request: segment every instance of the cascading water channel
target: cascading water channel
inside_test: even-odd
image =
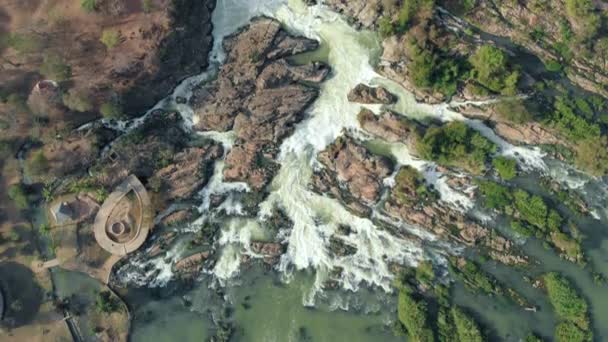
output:
[[[434,106],[415,103],[412,96],[401,87],[377,74],[372,67],[374,57],[378,56],[381,48],[376,36],[370,32],[360,32],[351,27],[339,16],[321,5],[308,7],[299,2],[272,1],[254,2],[247,0],[219,0],[213,15],[215,44],[210,58],[211,66],[207,72],[184,81],[166,101],[162,101],[155,108],[174,106],[179,110],[190,128],[197,120],[191,108],[184,104],[176,105],[173,100],[178,96],[189,98],[195,85],[213,78],[225,56],[221,46],[222,38],[248,22],[253,17],[261,14],[277,18],[289,31],[320,40],[329,47],[329,64],[332,69],[332,76],[322,84],[319,97],[308,111],[307,119],[297,125],[293,134],[283,142],[278,160],[281,167],[272,183],[269,197],[261,204],[257,219],[241,218],[240,203],[230,196],[220,208],[235,217],[226,221],[219,240],[220,256],[212,272],[222,282],[237,275],[242,254],[256,256],[248,247],[252,237],[262,234],[263,220],[276,205],[283,208],[294,224],[293,228],[280,234],[287,246],[287,251],[282,257],[278,268],[288,279],[293,269],[315,269],[316,281],[305,303],[312,304],[316,293],[331,276],[331,271],[336,268],[342,269],[339,281],[344,289],[356,291],[362,283],[389,291],[393,276],[389,270],[389,263],[416,265],[420,260],[431,258],[441,263],[441,255],[423,247],[425,240],[431,241],[436,238],[422,229],[415,233],[415,239],[402,239],[379,227],[370,219],[358,217],[347,210],[337,201],[310,191],[308,186],[313,170],[322,166],[316,161],[316,155],[346,130],[357,138],[368,139],[361,131],[356,117],[361,106],[347,101],[346,93],[358,84],[381,84],[399,96],[399,102],[390,108],[406,116],[429,116],[445,121],[462,120],[498,145],[500,154],[516,157],[523,170],[548,170],[540,150],[513,146],[494,134],[492,130],[479,121],[466,119],[450,109],[448,104]],[[414,158],[403,144],[391,144],[390,149],[399,165],[410,165],[422,171],[427,182],[433,185],[440,193],[442,201],[462,211],[467,211],[473,207],[473,201],[467,195],[450,188],[443,176],[432,163]],[[149,260],[132,260],[128,268],[119,270],[118,275],[124,281],[149,286],[164,286],[171,278],[171,265],[184,254],[184,244],[177,244],[166,257]],[[178,230],[186,233],[198,227],[209,215],[209,199],[211,195],[250,191],[246,184],[222,182],[223,161],[219,161],[209,184],[201,191],[200,220]],[[348,224],[353,232],[343,239],[358,250],[353,255],[338,257],[329,252],[329,238],[341,224]],[[227,150],[232,146],[232,133],[204,132],[204,136],[221,142]],[[141,118],[129,123],[119,123],[120,128],[134,127],[141,122]],[[381,110],[380,106],[368,106],[376,114]],[[450,253],[456,253],[458,249],[445,244]],[[391,222],[414,231],[418,228]]]

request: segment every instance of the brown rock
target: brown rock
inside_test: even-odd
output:
[[[160,180],[164,198],[168,200],[179,199],[186,199],[190,198],[202,188],[208,181],[212,174],[214,161],[222,156],[223,153],[221,145],[213,143],[201,148],[189,148],[175,155],[172,164],[165,167],[157,171],[153,176]]]
[[[313,178],[313,184],[318,191],[331,193],[357,212],[365,211],[365,207],[378,201],[383,184],[383,179],[389,175],[392,169],[392,163],[386,158],[372,154],[364,147],[359,144],[351,137],[343,136],[318,155],[318,159],[327,169],[318,171]]]
[[[180,260],[175,263],[174,268],[175,272],[179,274],[183,279],[184,277],[191,278],[196,277],[202,270],[204,261],[205,262],[210,254],[207,250],[190,256]]]
[[[370,133],[374,136],[394,143],[401,142],[409,146],[415,146],[415,144],[422,132],[422,126],[414,121],[410,120],[403,116],[389,111],[376,115],[368,109],[362,109],[358,115],[358,120],[361,126],[361,128]]]
[[[306,38],[291,36],[285,32],[277,21],[266,18],[256,18],[245,28],[224,40],[224,47],[227,52],[226,62],[220,70],[217,80],[195,91],[192,101],[192,105],[200,119],[196,126],[198,130],[226,131],[233,129],[237,137],[237,141],[226,157],[224,176],[226,180],[247,182],[254,190],[260,190],[268,184],[278,166],[274,161],[280,142],[292,132],[296,123],[302,120],[305,108],[309,106],[318,94],[318,89],[307,84],[321,82],[327,75],[329,71],[325,65],[317,63],[299,66],[291,65],[285,58],[295,54],[316,49],[319,43]]]
[[[366,104],[391,104],[396,102],[397,98],[391,93],[383,87],[371,87],[363,84],[359,84],[348,93],[347,97],[350,102],[354,102]]]

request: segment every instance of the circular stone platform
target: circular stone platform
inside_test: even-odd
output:
[[[146,190],[141,182],[133,175],[131,175],[116,188],[108,197],[104,202],[96,216],[94,224],[94,231],[95,237],[99,245],[111,254],[120,255],[125,255],[136,250],[145,242],[153,221],[151,203]]]

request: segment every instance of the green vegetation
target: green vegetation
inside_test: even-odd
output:
[[[591,137],[599,137],[600,133],[600,129],[599,125],[591,123],[587,120],[592,119],[593,114],[593,110],[589,107],[588,103],[583,100],[576,101],[569,97],[558,96],[554,104],[554,110],[549,119],[549,123],[567,137],[575,141],[579,141]]]
[[[71,70],[70,66],[66,64],[65,60],[58,55],[54,54],[48,54],[44,56],[42,65],[40,67],[40,73],[49,79],[59,82],[67,80],[71,77]]]
[[[13,202],[16,207],[21,210],[27,209],[29,204],[27,196],[25,191],[22,185],[19,183],[17,184],[13,184],[9,186],[8,191],[8,196]]]
[[[485,165],[491,154],[496,151],[496,146],[479,133],[462,122],[454,121],[442,126],[429,128],[418,142],[416,148],[421,157],[425,159],[435,161],[440,164],[446,166],[453,166],[462,168],[474,174],[479,174],[485,170]]]
[[[80,5],[83,10],[89,13],[94,12],[96,9],[97,4],[97,0],[80,0]]]
[[[407,31],[414,21],[420,23],[424,23],[432,16],[435,6],[435,0],[403,0],[401,3],[401,7],[397,9],[397,17],[395,21],[393,21],[388,17],[382,17],[379,22],[379,29],[380,33],[383,37],[387,37],[397,33],[401,34]],[[394,8],[385,8],[386,13]]]
[[[524,342],[543,342],[543,340],[535,334],[533,333],[529,333],[524,340]]]
[[[414,298],[412,292],[405,288],[402,288],[399,293],[398,308],[398,316],[400,321],[405,327],[407,329],[409,338],[413,341],[425,342],[427,341],[431,342],[434,340],[433,333],[427,320],[428,312],[427,303],[423,300],[418,300]]]
[[[466,72],[465,68],[459,58],[455,56],[446,56],[445,53],[438,49],[433,49],[430,45],[424,48],[413,38],[408,39],[408,49],[411,60],[411,64],[409,68],[413,84],[417,87],[423,89],[431,89],[443,94],[448,97],[452,96],[456,92],[458,82],[463,79]]]
[[[580,241],[561,230],[565,219],[555,210],[550,209],[544,199],[537,195],[532,195],[521,189],[512,189],[506,186],[490,181],[479,180],[478,189],[482,196],[484,205],[489,208],[498,210],[514,219],[511,225],[512,229],[524,236],[534,236],[545,241],[561,252],[565,258],[571,261],[583,264],[584,258]],[[569,227],[571,233],[575,228]]]
[[[150,13],[153,9],[153,4],[152,0],[142,0],[142,8],[145,13]]]
[[[433,201],[437,199],[437,194],[425,184],[424,177],[414,168],[406,165],[401,168],[395,178],[395,185],[392,194],[402,203],[413,204],[423,202]]]
[[[462,281],[467,289],[474,293],[481,293],[487,295],[506,296],[515,303],[523,307],[529,306],[528,302],[524,297],[514,290],[503,285],[494,277],[481,269],[479,265],[473,261],[462,258],[450,258],[449,268],[450,272]]]
[[[452,314],[456,328],[457,336],[457,341],[477,342],[481,342],[484,340],[480,329],[476,322],[469,316],[460,309],[456,307],[452,307]]]
[[[591,138],[580,141],[576,146],[575,155],[576,153],[575,160],[577,166],[595,176],[602,176],[608,174],[608,136],[603,136],[598,138]]]
[[[556,326],[555,331],[556,342],[581,342],[592,341],[592,339],[589,332],[584,331],[571,322],[561,322]]]
[[[32,33],[11,33],[6,39],[6,45],[12,48],[18,52],[22,54],[26,54],[40,52],[44,47],[44,43],[42,39],[36,34]]]
[[[44,150],[39,150],[31,154],[26,163],[26,169],[29,174],[35,176],[41,176],[47,173],[49,168],[49,163],[43,151]]]
[[[577,292],[569,281],[565,278],[557,273],[552,272],[544,275],[543,278],[544,284],[548,294],[549,299],[554,308],[557,315],[562,321],[556,328],[556,336],[558,341],[592,341],[592,335],[588,314],[588,304]]]
[[[502,179],[507,180],[513,179],[517,174],[517,167],[516,169],[517,164],[515,159],[509,158],[502,156],[498,156],[493,159],[492,163],[497,172]]]
[[[532,121],[532,115],[526,107],[524,101],[519,99],[514,99],[512,100],[505,100],[501,101],[494,105],[494,109],[499,116],[504,119],[511,122],[519,124],[523,124]]]
[[[509,95],[513,95],[517,93],[517,84],[519,80],[519,72],[510,67],[508,61],[508,56],[500,49],[490,45],[483,45],[468,59],[473,67],[472,76],[477,82],[493,92]]]
[[[599,30],[601,25],[601,18],[595,11],[595,6],[592,0],[565,0],[566,8],[566,12],[570,21],[576,24],[575,29],[577,37],[582,41],[585,41],[595,37]]]
[[[108,197],[108,192],[95,178],[89,177],[88,178],[84,178],[73,181],[67,185],[67,189],[69,193],[92,193],[98,202],[102,202]]]
[[[100,113],[102,114],[104,118],[109,119],[118,119],[123,116],[122,109],[120,105],[114,102],[106,102],[101,105],[100,109]]]
[[[116,311],[120,308],[120,304],[112,294],[111,292],[107,291],[102,291],[97,294],[95,302],[95,307],[98,312],[108,314]]]
[[[93,110],[93,105],[89,100],[86,94],[81,92],[76,89],[72,88],[66,93],[62,96],[63,103],[66,107],[72,110],[80,112],[87,112]]]
[[[114,48],[120,42],[121,36],[120,32],[113,30],[107,29],[102,32],[102,34],[100,40],[106,47],[109,50]]]

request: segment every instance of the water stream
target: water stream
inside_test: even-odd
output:
[[[177,96],[189,98],[193,86],[213,78],[224,57],[220,41],[257,14],[275,17],[291,32],[322,41],[321,51],[294,58],[299,62],[322,59],[332,67],[332,75],[321,87],[320,96],[308,111],[306,119],[296,126],[295,132],[282,143],[278,160],[282,166],[271,185],[270,196],[261,204],[257,219],[243,218],[241,204],[230,195],[221,207],[233,217],[224,223],[219,241],[220,257],[211,274],[188,294],[193,300],[193,306],[181,306],[176,298],[160,299],[141,306],[142,310],[158,314],[169,307],[176,316],[163,314],[164,320],[173,323],[162,326],[162,333],[153,320],[135,319],[133,341],[169,341],[166,331],[177,331],[188,341],[208,335],[206,328],[181,329],[185,321],[208,320],[206,304],[200,302],[211,286],[225,285],[227,300],[237,306],[234,318],[241,330],[238,341],[349,341],[392,340],[383,327],[393,316],[389,308],[392,274],[388,269],[391,262],[413,266],[426,258],[442,264],[444,253],[459,253],[461,249],[445,244],[443,252],[426,246],[425,241],[433,241],[435,237],[398,222],[391,223],[414,233],[411,239],[396,237],[369,219],[355,216],[335,200],[312,192],[308,186],[313,170],[322,166],[316,161],[316,155],[345,131],[361,139],[369,139],[360,130],[356,117],[361,106],[347,101],[346,95],[357,83],[380,84],[399,96],[399,102],[390,108],[412,118],[431,117],[444,121],[462,120],[498,145],[500,154],[516,157],[522,170],[547,173],[572,188],[588,189],[583,193],[595,204],[598,217],[606,218],[606,186],[600,181],[571,172],[557,172],[564,164],[546,160],[541,150],[514,146],[494,134],[492,130],[479,121],[466,119],[445,105],[434,106],[419,104],[399,85],[378,75],[372,67],[382,51],[378,38],[373,32],[357,31],[338,15],[319,5],[308,8],[299,1],[277,1],[219,0],[213,15],[215,45],[210,58],[211,66],[207,72],[184,81],[169,98],[154,108],[176,107],[190,128],[197,120],[190,107],[173,102]],[[294,223],[293,229],[279,234],[288,247],[275,271],[264,277],[265,271],[241,270],[241,255],[257,256],[246,247],[251,239],[265,238],[263,220],[275,206],[281,206]],[[184,243],[174,245],[168,256],[151,260],[133,260],[129,268],[119,270],[118,274],[127,284],[162,288],[172,281],[171,264],[185,254]],[[474,203],[466,194],[450,188],[434,164],[414,158],[403,144],[387,144],[387,149],[399,164],[413,166],[422,171],[427,182],[434,185],[445,203],[465,212],[473,209]],[[547,313],[518,315],[518,308],[508,307],[509,316],[502,316],[488,309],[489,321],[496,326],[496,335],[511,341],[523,336],[533,322],[539,322],[540,330],[550,337],[552,322]],[[212,180],[200,193],[200,220],[190,225],[178,228],[183,233],[193,232],[209,216],[209,199],[212,194],[247,192],[249,187],[241,183],[226,183],[222,179],[223,162],[217,162]],[[582,277],[557,258],[528,242],[526,251],[548,265],[535,267],[534,271],[565,268],[573,276],[588,298],[596,300],[602,291],[588,283],[591,277]],[[358,249],[354,255],[338,257],[329,252],[329,238],[343,223],[353,230],[344,240]],[[374,298],[376,310],[334,311],[351,305],[323,305],[355,293],[362,298]],[[608,265],[601,251],[607,250],[605,224],[599,224],[605,231],[598,236],[602,242],[589,253],[607,276]],[[205,132],[203,136],[219,141],[229,150],[234,137],[229,133]],[[337,281],[343,291],[338,294],[323,292],[322,287],[327,280]],[[125,131],[141,123],[141,118],[130,122],[115,124]],[[503,269],[506,278],[520,279],[524,272]],[[474,310],[483,311],[482,300],[476,301],[467,304]],[[607,313],[593,305],[594,321]],[[607,327],[598,327],[598,333],[608,337]],[[347,332],[351,326],[363,329],[353,334]],[[338,277],[331,272],[337,267],[343,270]],[[368,106],[377,114],[381,106]],[[507,323],[498,323],[501,317],[508,317]],[[381,214],[375,213],[374,218],[382,219]]]

